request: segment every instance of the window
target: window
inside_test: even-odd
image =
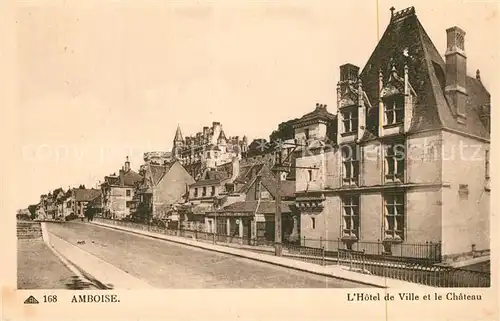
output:
[[[386,164],[386,173],[385,178],[389,181],[403,181],[404,176],[405,164],[405,148],[404,141],[396,141],[386,145],[386,152],[385,156]]]
[[[132,190],[128,189],[126,191],[126,196],[129,197],[131,196],[131,191]]]
[[[310,136],[310,130],[311,129],[307,128],[305,130],[305,139],[308,140],[309,140]]]
[[[343,124],[343,133],[351,133],[357,131],[358,125],[358,115],[357,108],[350,108],[346,110],[341,112]]]
[[[313,175],[312,170],[308,170],[308,181],[312,181],[313,179]]]
[[[360,213],[359,208],[359,195],[350,195],[342,197],[343,217],[343,236],[346,237],[359,239],[359,214]]]
[[[214,158],[218,158],[218,152],[214,152]]]
[[[357,146],[355,145],[347,145],[342,147],[342,152],[343,174],[343,185],[357,185],[359,177],[359,160]]]
[[[397,124],[403,122],[404,118],[404,96],[400,95],[397,95],[386,99],[384,104],[385,120],[385,125],[390,125]]]
[[[487,148],[485,151],[485,178],[488,179],[490,178],[490,152]]]
[[[198,197],[198,188],[195,188],[194,191],[194,197]]]
[[[211,195],[214,196],[215,194],[215,186],[211,186]]]
[[[315,217],[312,217],[311,220],[312,225],[312,229],[315,229],[316,227],[316,222]]]
[[[404,240],[404,229],[405,217],[404,213],[405,209],[404,202],[404,193],[392,193],[384,195],[385,213],[385,239],[394,240]]]
[[[205,187],[203,187],[202,190],[202,197],[205,197],[207,192],[207,188]]]

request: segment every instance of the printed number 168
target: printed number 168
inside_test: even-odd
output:
[[[45,303],[53,303],[57,302],[57,296],[55,295],[44,295],[43,298]]]

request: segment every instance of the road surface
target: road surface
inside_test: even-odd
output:
[[[73,222],[67,222],[63,224],[47,223],[48,231],[53,234],[79,247],[136,277],[141,279],[158,288],[172,288],[176,289],[189,288],[340,288],[367,287],[356,283],[325,277],[238,257],[156,239],[141,236],[98,226],[89,223]]]

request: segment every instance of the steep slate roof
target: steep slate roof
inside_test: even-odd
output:
[[[373,107],[367,111],[367,129],[363,139],[368,139],[378,136],[378,121],[379,117],[378,104],[379,95],[378,91],[379,69],[383,74],[383,83],[387,82],[393,64],[399,75],[403,75],[405,63],[408,67],[409,82],[416,92],[417,98],[413,113],[412,121],[409,132],[416,132],[421,130],[447,128],[456,130],[489,139],[488,129],[480,122],[479,111],[483,105],[489,104],[490,96],[480,81],[467,75],[466,88],[469,95],[468,100],[465,125],[458,123],[455,118],[451,101],[446,98],[444,93],[445,79],[445,62],[427,34],[417,17],[414,8],[412,7],[395,13],[360,75],[363,83],[363,87]],[[408,55],[403,55],[406,50]]]
[[[211,185],[215,185],[219,184],[224,180],[218,179],[203,179],[205,180],[200,180],[190,185],[190,187],[203,186]]]
[[[149,164],[145,164],[144,170],[145,176],[143,177],[139,175],[141,178],[140,180],[136,181],[135,186],[139,186],[138,187],[137,193],[151,193],[153,187],[157,185],[162,179],[167,172],[168,172],[175,162],[163,165]]]
[[[223,129],[221,129],[218,139],[219,140],[223,139],[226,140],[227,140],[226,136]]]
[[[150,182],[155,186],[157,185],[168,170],[170,166],[164,165],[157,165],[149,164],[150,176]]]
[[[299,119],[293,122],[293,127],[301,126],[302,124],[306,124],[312,121],[321,120],[325,121],[326,122],[332,121],[337,117],[333,114],[327,111],[327,105],[317,104],[315,110],[304,115]]]
[[[101,190],[97,189],[74,189],[74,191],[75,201],[84,202],[89,202],[93,200],[101,195]]]
[[[270,174],[266,174],[261,177],[261,180],[262,184],[271,194],[274,198],[276,196],[277,188],[277,179],[274,175]],[[280,189],[280,193],[281,197],[294,197],[295,189],[295,182],[293,181],[281,181]]]
[[[216,171],[208,171],[206,175],[206,179],[213,180],[223,180],[229,178],[229,176],[227,172],[223,171],[219,171],[215,170]]]
[[[219,184],[229,179],[230,179],[230,175],[225,171],[219,170],[208,170],[204,173],[204,177],[196,182],[190,185],[191,186],[199,186],[214,185]]]
[[[137,182],[141,181],[143,177],[133,170],[130,169],[130,170],[124,173],[123,175],[124,185],[126,186],[133,187],[136,183]]]
[[[182,133],[180,127],[180,125],[177,126],[179,127],[177,127],[174,139],[174,142],[183,141],[183,138]]]

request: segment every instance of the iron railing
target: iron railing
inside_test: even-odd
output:
[[[386,252],[382,242],[359,242],[350,249],[346,249],[345,244],[340,240],[316,240],[301,238],[301,245],[294,243],[283,243],[282,255],[289,258],[311,263],[323,265],[339,265],[346,266],[352,271],[369,274],[437,287],[489,287],[491,280],[490,272],[475,271],[438,265],[441,257],[441,244],[428,242],[423,244],[399,244],[398,251]],[[94,217],[94,221],[172,236],[182,237],[204,242],[211,242],[219,245],[243,248],[251,251],[274,255],[274,241],[211,233],[197,230],[181,229],[174,229],[153,225],[149,225],[121,220],[114,220]]]

